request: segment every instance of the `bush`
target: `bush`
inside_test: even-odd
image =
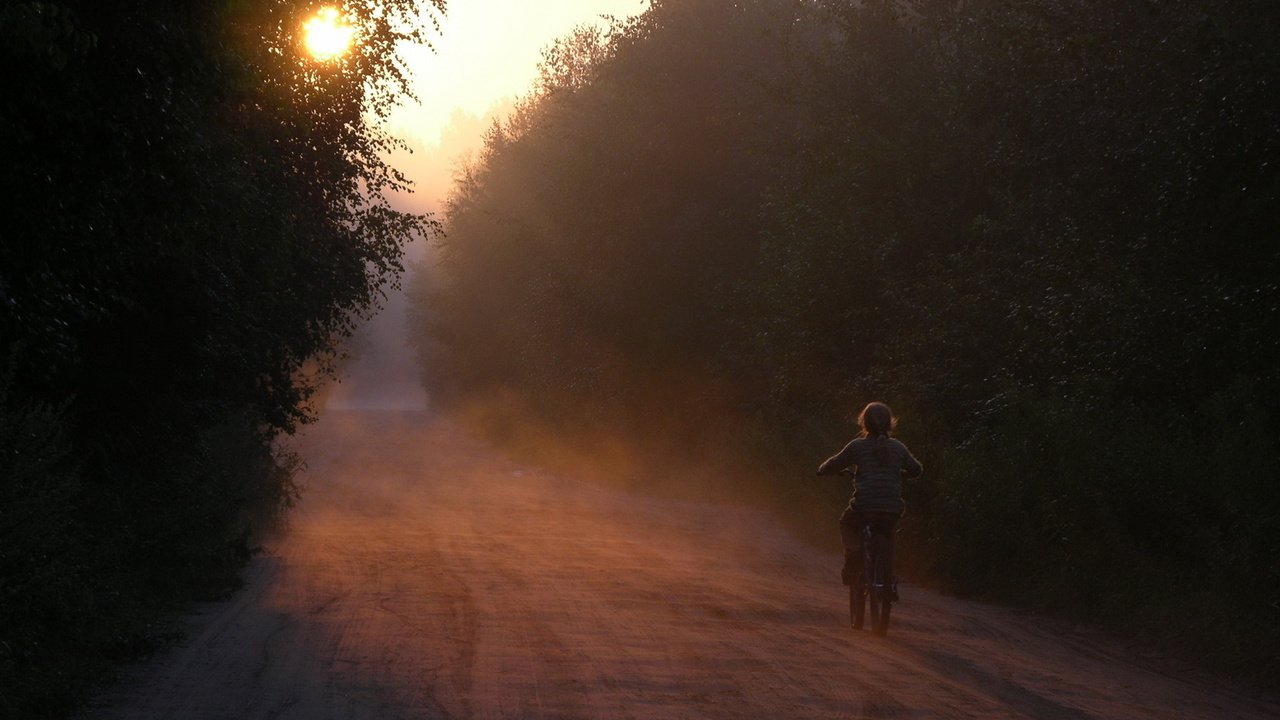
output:
[[[938,571],[950,586],[964,593],[1062,611],[1136,633],[1150,641],[1180,645],[1208,663],[1241,675],[1273,680],[1280,669],[1269,649],[1280,637],[1280,576],[1273,558],[1280,547],[1277,500],[1264,481],[1279,461],[1268,420],[1243,380],[1186,415],[1173,408],[1126,405],[1115,388],[1096,384],[1068,388],[1059,394],[1014,394],[997,420],[960,449],[931,467],[936,476],[928,543]]]

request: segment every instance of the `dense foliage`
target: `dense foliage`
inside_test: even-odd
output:
[[[325,356],[400,271],[400,244],[429,229],[429,219],[391,211],[383,195],[404,182],[381,158],[395,143],[376,122],[407,88],[394,47],[401,40],[424,40],[420,14],[444,6],[415,0],[358,0],[345,4],[363,40],[349,57],[323,65],[307,59],[296,36],[312,2],[13,1],[0,4],[0,42],[5,92],[0,101],[0,193],[7,211],[0,241],[0,715],[45,717],[65,713],[108,663],[160,640],[160,613],[180,599],[225,591],[262,528],[294,499],[293,460],[274,451],[271,438],[303,421],[312,384],[300,371],[306,361]]]
[[[749,458],[770,467],[763,494],[811,505],[819,494],[799,478],[848,437],[850,414],[869,398],[885,399],[904,415],[904,437],[926,462],[926,481],[909,495],[914,552],[931,576],[956,590],[1088,615],[1204,654],[1207,661],[1271,683],[1280,677],[1272,649],[1280,639],[1280,248],[1274,237],[1280,208],[1280,8],[1269,2],[1049,0],[990,3],[655,0],[640,17],[566,38],[547,53],[542,80],[513,116],[492,130],[484,153],[467,169],[449,205],[439,287],[418,289],[429,308],[420,341],[441,381],[436,395],[461,407],[499,401],[597,443],[609,432],[664,454],[676,449]]]

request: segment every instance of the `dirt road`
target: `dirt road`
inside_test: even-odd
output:
[[[311,487],[289,535],[251,565],[247,587],[231,601],[207,606],[191,620],[188,642],[156,658],[99,700],[90,717],[139,719],[486,718],[1169,718],[1280,718],[1277,702],[1212,687],[1194,675],[1145,669],[1114,643],[1018,612],[945,598],[907,585],[889,638],[849,630],[836,557],[799,544],[768,516],[753,511],[627,495],[528,467],[421,413],[332,413],[301,440]]]

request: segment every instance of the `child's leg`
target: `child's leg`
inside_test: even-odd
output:
[[[889,586],[891,590],[891,596],[894,601],[898,600],[895,557],[896,537],[896,527],[898,523],[899,516],[886,514],[878,522],[877,532],[884,534],[883,550],[886,554],[887,565],[890,569]]]
[[[841,573],[841,577],[843,585],[850,585],[862,574],[861,531],[860,522],[852,509],[846,508],[840,519],[839,525],[844,552],[844,562]]]

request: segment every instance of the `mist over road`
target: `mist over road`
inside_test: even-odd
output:
[[[188,641],[139,668],[122,686],[102,697],[90,717],[147,719],[484,718],[1267,718],[1280,717],[1280,703],[1218,688],[1194,674],[1144,668],[1113,642],[1028,614],[946,598],[906,585],[888,638],[850,630],[837,557],[794,541],[778,523],[762,512],[630,495],[539,470],[490,448],[448,423],[423,412],[331,411],[298,442],[308,465],[308,491],[289,534],[251,564],[246,588],[229,602],[208,605],[191,620]]]

